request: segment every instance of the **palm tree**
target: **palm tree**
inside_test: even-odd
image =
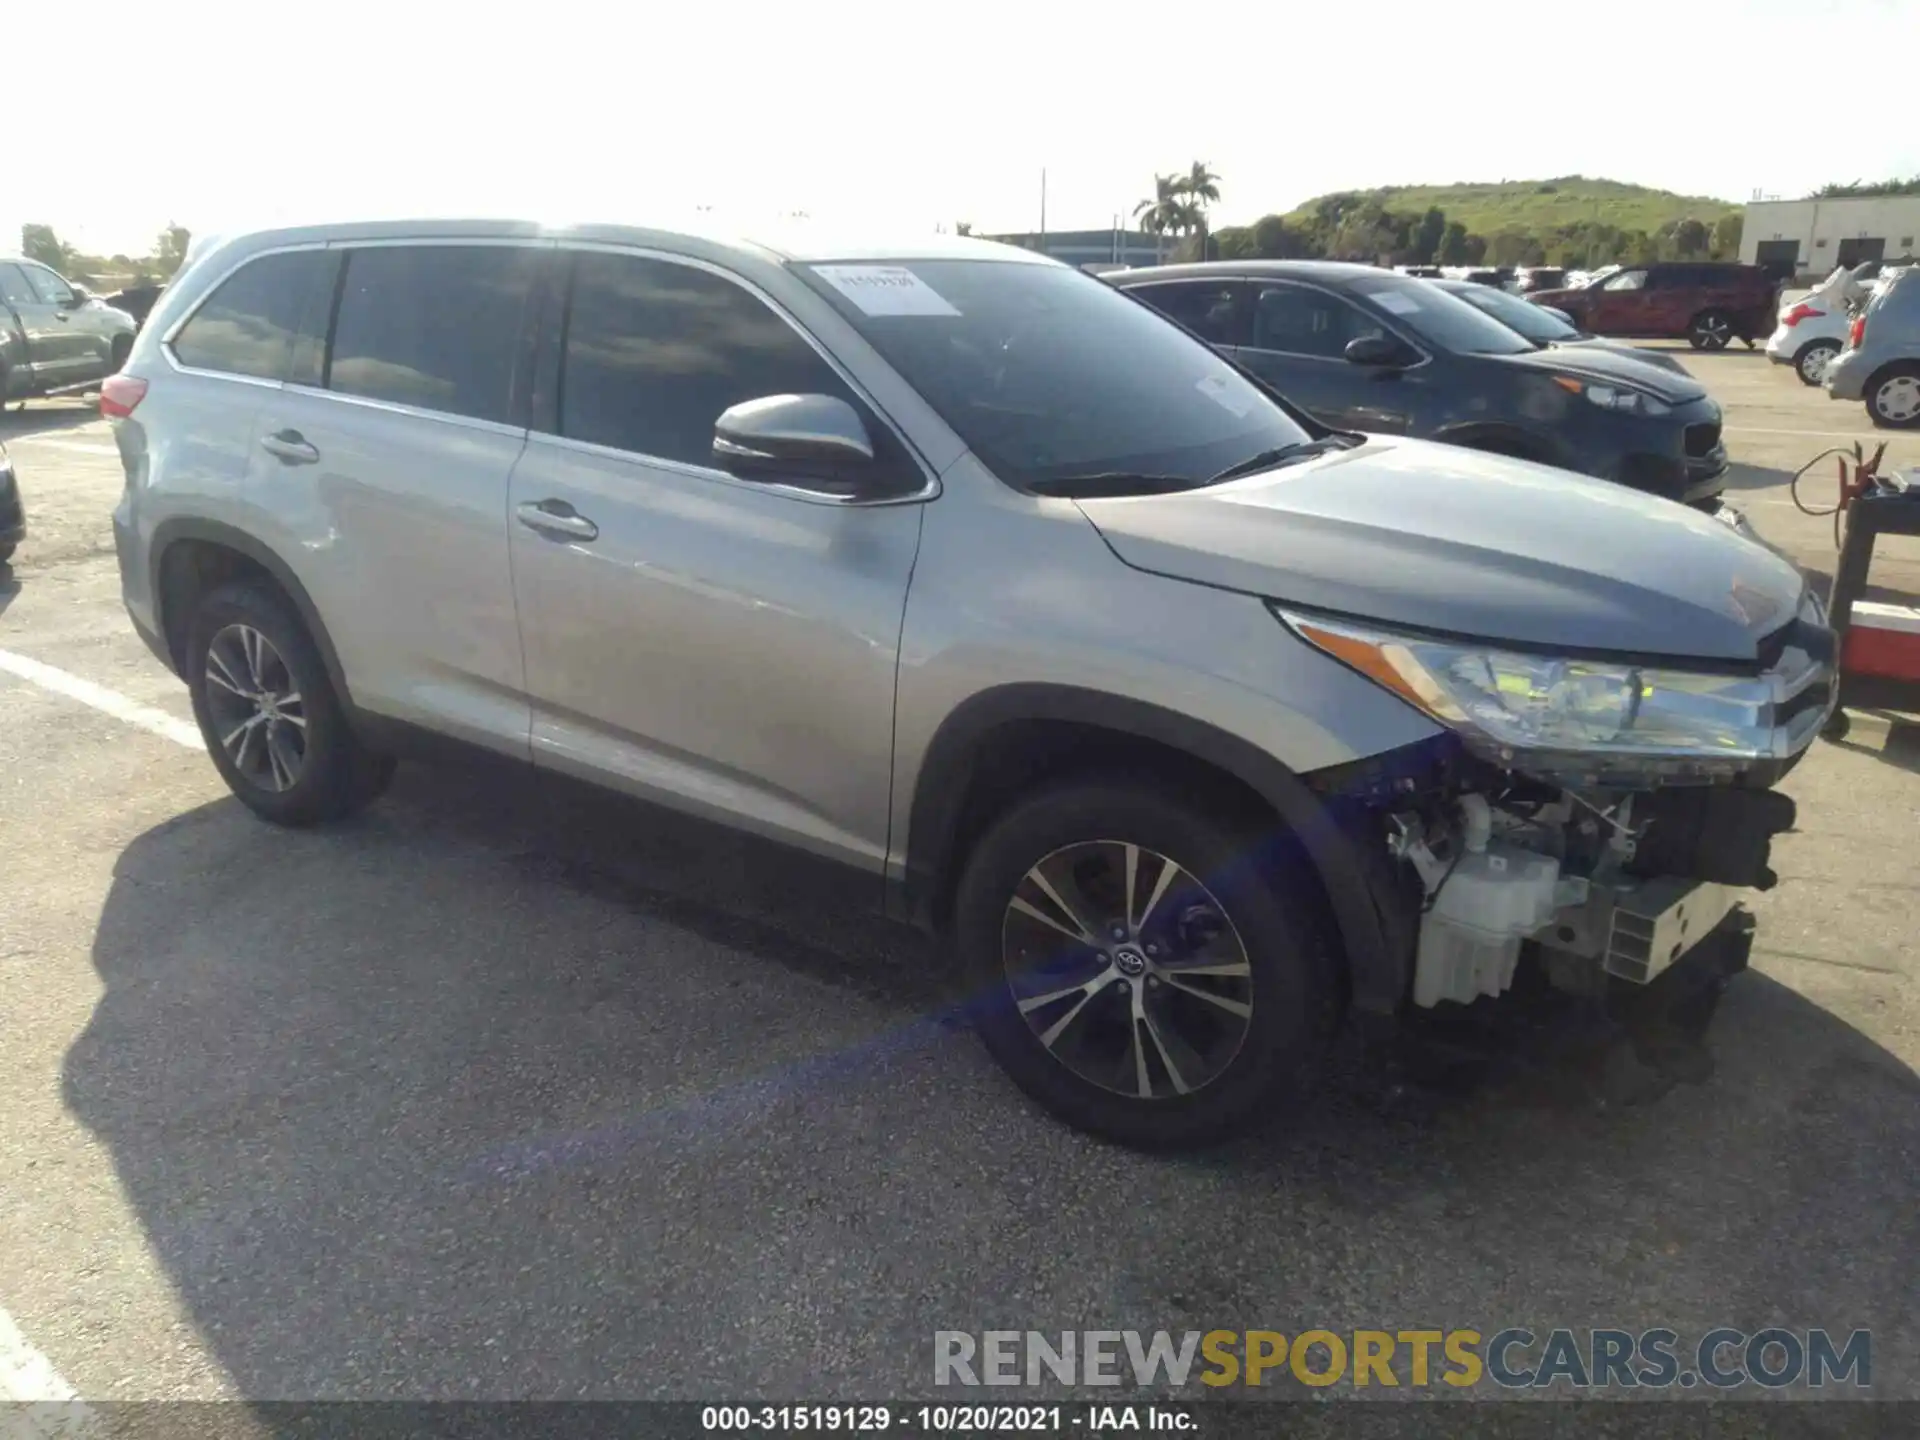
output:
[[[1208,227],[1206,205],[1220,201],[1219,176],[1210,170],[1204,162],[1194,161],[1185,175],[1178,178],[1175,187],[1178,194],[1185,198],[1188,224],[1186,228],[1200,236],[1200,259],[1206,259]]]
[[[1161,240],[1166,236],[1182,234],[1190,217],[1182,203],[1179,176],[1170,175],[1155,175],[1155,197],[1141,200],[1134,208],[1133,214],[1139,221],[1142,230],[1156,237],[1156,260],[1162,258]]]

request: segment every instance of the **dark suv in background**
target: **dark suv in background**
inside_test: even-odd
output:
[[[1244,261],[1138,269],[1113,275],[1110,282],[1163,312],[1252,372],[1285,399],[1338,430],[1434,439],[1575,471],[1716,511],[1726,468],[1719,407],[1693,377],[1595,347],[1544,348],[1431,282],[1352,263]]]
[[[1528,299],[1566,312],[1580,329],[1596,335],[1638,338],[1686,338],[1698,350],[1719,350],[1738,337],[1750,346],[1773,330],[1782,284],[1760,266],[1723,263],[1662,263],[1624,268],[1587,287],[1528,291]]]

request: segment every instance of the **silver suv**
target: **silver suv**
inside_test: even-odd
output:
[[[1325,430],[1156,312],[1071,267],[990,243],[930,238],[894,250],[816,241],[790,248],[623,227],[435,222],[285,230],[225,239],[169,290],[103,397],[127,470],[114,521],[127,608],[151,648],[186,681],[213,761],[238,798],[268,820],[297,825],[343,816],[379,793],[406,734],[422,730],[745,828],[858,868],[890,914],[952,936],[986,1044],[1026,1091],[1075,1124],[1140,1145],[1203,1141],[1247,1121],[1311,1068],[1343,1015],[1389,1020],[1529,986],[1633,1022],[1617,1049],[1654,1075],[1698,1029],[1751,940],[1736,888],[1770,883],[1768,839],[1792,822],[1792,804],[1766,788],[1798,758],[1831,709],[1831,635],[1799,572],[1772,552],[1683,507],[1486,453]]]

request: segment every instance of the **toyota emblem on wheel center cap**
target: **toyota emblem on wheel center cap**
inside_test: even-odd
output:
[[[1131,946],[1122,946],[1114,950],[1112,959],[1115,966],[1123,975],[1136,976],[1143,974],[1147,967],[1147,960],[1142,952]]]

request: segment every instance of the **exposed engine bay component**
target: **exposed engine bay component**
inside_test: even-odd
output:
[[[1584,793],[1507,782],[1485,791],[1456,785],[1445,795],[1426,795],[1427,804],[1389,817],[1389,850],[1415,872],[1423,893],[1411,986],[1413,1005],[1428,1010],[1446,1000],[1464,1004],[1511,989],[1527,941],[1536,943],[1547,983],[1566,994],[1605,997],[1613,981],[1650,985],[1721,926],[1735,906],[1735,887],[1772,883],[1768,862],[1771,837],[1793,825],[1793,801],[1772,791],[1697,789],[1620,794]]]

